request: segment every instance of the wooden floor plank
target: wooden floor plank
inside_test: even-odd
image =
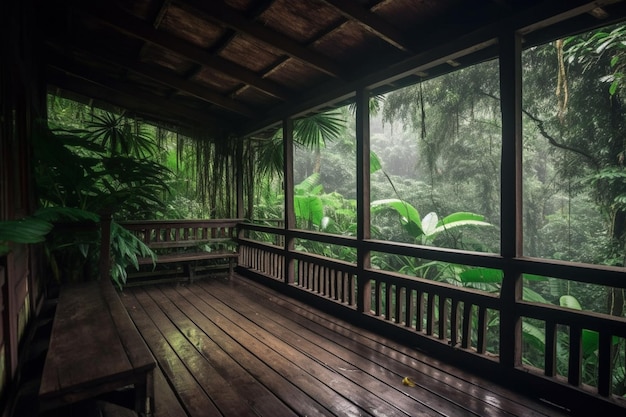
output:
[[[122,299],[138,329],[146,341],[164,374],[176,391],[186,412],[191,416],[223,417],[206,393],[198,384],[194,376],[179,358],[174,348],[166,339],[148,313],[144,309],[141,303],[136,299],[132,291],[125,291]]]
[[[155,407],[153,417],[189,417],[180,403],[178,398],[170,386],[163,373],[158,366],[154,374]]]
[[[368,408],[361,404],[361,408],[355,404],[354,398],[350,398],[351,392],[346,392],[345,386],[341,386],[332,373],[322,367],[310,363],[302,356],[294,358],[290,352],[285,351],[285,346],[280,344],[270,334],[263,334],[259,335],[257,331],[250,331],[240,326],[223,315],[211,305],[207,303],[187,288],[179,287],[178,292],[196,307],[217,326],[220,330],[237,339],[242,346],[251,354],[261,359],[273,370],[317,402],[321,415],[354,416],[366,416],[377,415],[374,407]],[[320,377],[333,384],[332,388],[322,381]],[[245,316],[240,316],[241,321],[246,321]]]
[[[245,399],[234,390],[226,379],[224,379],[198,351],[195,347],[162,310],[158,304],[150,296],[149,291],[158,291],[153,288],[149,290],[143,290],[138,288],[133,291],[135,296],[147,313],[157,325],[164,337],[174,349],[178,357],[187,369],[192,373],[202,391],[206,391],[204,396],[209,395],[222,415],[235,415],[243,417],[253,417],[257,416],[256,412],[250,408]]]
[[[349,338],[338,335],[327,328],[310,321],[302,323],[298,315],[283,309],[277,311],[271,305],[257,307],[257,314],[252,320],[258,325],[271,331],[275,325],[292,333],[286,335],[285,341],[294,340],[292,346],[309,356],[314,360],[323,360],[325,364],[365,387],[372,393],[399,407],[409,414],[413,413],[417,402],[434,410],[447,409],[450,414],[455,416],[496,415],[484,403],[432,378],[422,378],[422,374],[416,374],[414,369],[391,360],[387,355],[368,349]],[[417,387],[409,387],[402,385],[402,378],[409,375],[418,383]],[[214,295],[218,297],[225,295],[216,284],[207,288]],[[245,314],[251,314],[245,304],[234,307]],[[381,383],[389,387],[385,390],[381,390]],[[222,288],[222,291],[232,291],[228,288]]]
[[[222,286],[222,291],[238,294],[244,292],[249,296],[259,297],[259,292],[271,298],[271,302],[261,305],[265,312],[262,321],[270,320],[275,321],[281,326],[287,326],[302,335],[302,326],[311,332],[310,340],[319,345],[319,341],[328,341],[322,347],[347,360],[355,353],[371,360],[376,363],[384,363],[387,369],[397,376],[397,380],[385,381],[392,386],[397,385],[402,376],[409,375],[425,390],[444,397],[446,401],[456,402],[460,406],[474,413],[482,415],[519,415],[539,417],[555,412],[538,403],[527,404],[526,399],[517,394],[499,387],[500,396],[494,396],[492,391],[488,390],[474,382],[459,378],[457,369],[453,375],[432,365],[411,360],[403,353],[390,355],[390,351],[396,351],[398,345],[394,343],[382,344],[379,336],[371,334],[369,338],[365,337],[361,328],[357,333],[345,327],[341,322],[316,310],[273,295],[271,291],[249,281],[234,281]],[[214,284],[207,290],[216,295],[218,290]],[[377,349],[372,349],[372,337],[376,345]],[[411,352],[415,355],[420,352]]]
[[[287,344],[291,350],[300,352],[311,361],[316,362],[349,380],[366,390],[368,396],[377,397],[410,416],[420,413],[439,415],[436,410],[447,409],[451,416],[476,416],[477,414],[454,404],[422,387],[408,387],[401,384],[402,374],[393,373],[381,365],[389,359],[370,350],[374,355],[369,357],[363,356],[338,345],[331,334],[329,339],[314,333],[302,326],[298,326],[286,316],[276,315],[272,318],[267,314],[272,312],[261,303],[255,304],[252,308],[244,295],[230,292],[228,306],[247,317],[256,326],[272,334],[278,335],[283,343]],[[215,306],[230,290],[214,282],[210,285],[200,285],[206,292],[206,297],[216,297],[209,303]]]
[[[211,366],[233,390],[237,392],[240,401],[247,403],[259,415],[273,415],[277,417],[293,417],[298,415],[276,397],[273,393],[252,376],[259,370],[244,368],[231,357],[198,326],[207,325],[200,312],[188,304],[175,302],[159,291],[150,291],[149,295],[158,303],[170,319],[195,347]],[[230,339],[226,343],[230,345],[237,345],[237,341]]]
[[[260,417],[329,416],[469,416],[510,417],[514,416],[549,417],[561,416],[559,412],[499,386],[435,360],[415,350],[356,327],[244,278],[237,277],[204,279],[190,285],[170,285],[148,286],[124,290],[122,300],[159,364],[157,391],[161,393],[163,385],[171,390],[167,401],[156,399],[157,407],[172,407],[173,411],[157,410],[155,417],[253,416]],[[414,388],[401,385],[402,376],[412,376],[420,385]]]

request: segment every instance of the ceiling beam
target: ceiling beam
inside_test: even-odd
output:
[[[385,20],[378,15],[363,7],[357,2],[349,0],[321,0],[333,7],[347,19],[354,21],[373,34],[396,48],[408,53],[416,52],[410,42],[403,34]]]
[[[220,57],[211,55],[202,49],[167,33],[157,30],[150,24],[140,19],[119,10],[98,9],[98,10],[75,9],[75,12],[96,19],[117,31],[165,49],[184,57],[198,64],[211,68],[239,81],[247,84],[267,94],[282,100],[288,100],[292,94],[284,87],[272,81],[260,77],[253,71]]]
[[[219,138],[223,137],[229,132],[221,125],[210,124],[206,119],[202,120],[189,113],[184,114],[171,106],[164,106],[152,100],[148,101],[141,97],[136,97],[114,89],[101,86],[79,78],[56,72],[58,73],[48,75],[47,82],[50,87],[73,93],[89,99],[96,107],[100,107],[97,103],[102,103],[125,110],[152,121],[190,128],[195,127],[202,127],[212,136]]]
[[[209,18],[215,22],[250,36],[276,49],[281,51],[287,55],[302,62],[307,65],[335,78],[340,78],[342,74],[341,68],[333,61],[327,57],[314,51],[275,31],[260,23],[250,20],[236,10],[228,6],[221,2],[214,1],[192,0],[186,0],[178,5],[182,7],[189,6],[204,14]]]
[[[215,132],[219,131],[215,127],[220,126],[219,132],[229,129],[229,123],[223,119],[218,120],[210,116],[205,112],[173,102],[164,98],[136,88],[130,87],[126,84],[115,80],[92,77],[86,78],[85,74],[89,74],[90,70],[81,64],[71,63],[64,59],[49,60],[48,65],[54,70],[49,72],[47,78],[48,83],[61,88],[132,111],[176,123],[180,123],[180,120],[188,120],[190,125],[198,125],[210,128]]]
[[[243,104],[227,98],[219,94],[207,87],[190,81],[176,75],[166,70],[161,69],[155,66],[139,62],[132,62],[100,51],[94,59],[103,61],[118,67],[132,72],[142,77],[150,79],[165,86],[170,87],[195,97],[206,102],[219,106],[225,109],[250,118],[257,117],[259,112]],[[92,54],[84,47],[73,45],[68,40],[63,43],[66,49],[70,45],[73,50],[84,55],[91,56]]]

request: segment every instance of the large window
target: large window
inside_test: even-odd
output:
[[[372,149],[380,161],[381,169],[371,174],[373,235],[387,240],[485,252],[499,253],[500,183],[501,127],[498,94],[498,61],[489,61],[395,91],[379,98],[380,110],[372,122]]]
[[[335,110],[306,117],[294,121],[294,205],[297,227],[301,229],[344,235],[355,235],[356,227],[356,148],[353,107],[345,106]]]
[[[624,238],[626,231],[626,171],[624,167],[626,153],[626,110],[622,94],[621,65],[626,56],[621,46],[626,39],[626,27],[618,26],[556,41],[526,50],[523,55],[524,165],[524,253],[529,256],[595,264],[624,265]]]

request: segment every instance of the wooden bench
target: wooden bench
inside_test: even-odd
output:
[[[188,280],[193,282],[197,268],[207,265],[207,261],[216,261],[218,267],[227,265],[229,276],[232,276],[238,257],[236,246],[236,227],[240,219],[228,219],[224,220],[181,220],[129,221],[119,223],[130,231],[139,239],[154,251],[157,259],[148,258],[138,258],[139,265],[179,264],[183,266]],[[140,275],[154,275],[160,272],[155,270],[137,274],[129,274],[129,278],[136,277]],[[168,271],[159,271],[164,274]]]
[[[154,408],[154,389],[153,374],[156,364],[153,356],[129,316],[111,282],[107,280],[63,286],[61,290],[53,324],[49,347],[43,371],[39,394],[40,409],[42,412],[89,399],[124,388],[133,386],[135,390],[135,411],[141,415],[151,415]]]

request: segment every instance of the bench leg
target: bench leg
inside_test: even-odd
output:
[[[143,383],[138,384],[135,388],[136,391],[135,396],[135,410],[139,416],[146,417],[152,417],[154,413],[154,380],[153,371],[151,370],[146,373]]]
[[[189,283],[191,284],[194,282],[195,274],[195,262],[188,262],[186,266],[187,271],[189,279]]]

